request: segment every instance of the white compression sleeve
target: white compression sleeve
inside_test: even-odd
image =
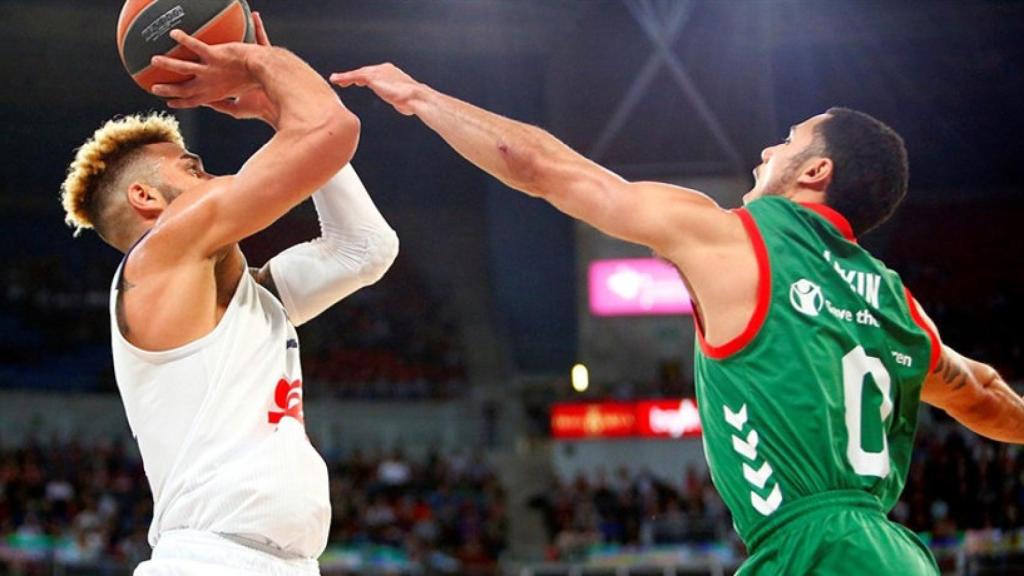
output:
[[[272,278],[291,322],[297,326],[315,317],[334,304],[361,288],[377,282],[390,267],[398,253],[398,237],[379,212],[352,166],[348,164],[327,184],[312,196],[320,220],[321,238],[291,247],[270,260],[269,265]]]

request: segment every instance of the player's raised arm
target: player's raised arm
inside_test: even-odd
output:
[[[179,31],[171,33],[177,41],[200,57],[199,63],[157,56],[153,65],[195,77],[181,84],[153,86],[155,94],[169,99],[171,108],[185,108],[211,104],[253,89],[262,88],[268,100],[270,121],[278,129],[274,137],[253,156],[235,177],[212,179],[200,193],[170,212],[160,228],[179,230],[190,236],[190,249],[209,255],[268,226],[323,185],[351,159],[358,141],[359,120],[344,107],[330,86],[309,66],[293,54],[281,48],[240,44],[207,45]]]
[[[923,401],[942,409],[959,422],[977,434],[1002,442],[1024,443],[1024,399],[1011,388],[991,366],[965,357],[949,347],[943,345],[936,366],[926,376],[921,395]],[[918,304],[917,308],[925,322],[934,330],[934,325]]]
[[[398,253],[398,237],[376,207],[354,168],[348,164],[311,197],[320,221],[321,235],[317,239],[292,246],[274,257],[263,268],[252,270],[256,280],[280,298],[293,325],[303,324],[358,289],[377,282],[390,267]],[[261,119],[276,129],[278,122],[264,88],[255,88],[237,97],[205,104],[210,108],[238,119]],[[257,44],[270,47],[270,40],[261,16],[257,11],[252,14]]]
[[[405,115],[416,115],[468,160],[513,188],[548,201],[564,213],[584,221],[612,236],[649,246],[664,254],[673,253],[688,243],[711,239],[724,228],[739,227],[739,222],[717,206],[709,197],[695,191],[659,183],[631,183],[579,154],[542,129],[500,116],[439,92],[413,79],[390,63],[332,75],[331,81],[340,86],[366,86]]]

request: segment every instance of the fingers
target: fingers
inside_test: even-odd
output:
[[[229,115],[233,117],[237,117],[237,110],[238,106],[236,100],[232,98],[222,100],[203,104],[203,106],[210,108],[218,112]]]
[[[174,98],[167,101],[167,107],[174,109],[185,109],[198,107],[204,104],[203,100],[198,98]]]
[[[252,15],[253,22],[255,29],[257,44],[263,46],[271,46],[270,41],[260,14],[259,12],[253,12]]]
[[[164,98],[174,98],[178,99],[190,96],[194,93],[194,82],[190,81],[185,82],[169,84],[156,84],[151,87],[151,90],[154,95]]]
[[[201,57],[206,58],[210,53],[210,47],[203,42],[187,34],[179,29],[171,30],[170,37],[184,47],[192,51]]]
[[[193,76],[198,74],[202,70],[203,65],[198,63],[159,55],[151,58],[151,64],[155,67],[188,76]]]
[[[369,82],[367,68],[362,68],[357,70],[341,73],[335,73],[330,76],[330,82],[341,87],[348,87],[353,85],[366,86]]]
[[[208,107],[219,112],[226,112],[233,111],[237,106],[237,101],[232,98],[227,98],[227,99],[206,103],[202,106]]]

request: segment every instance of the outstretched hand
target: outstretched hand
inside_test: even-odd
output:
[[[331,74],[330,82],[340,87],[358,86],[370,88],[379,97],[390,104],[399,112],[405,115],[411,115],[415,113],[412,106],[412,102],[423,86],[400,69],[392,64],[386,63],[381,65],[369,66],[348,72]]]
[[[180,45],[198,56],[199,62],[159,55],[153,57],[152,64],[156,67],[192,78],[183,82],[170,84],[157,84],[152,87],[153,94],[168,100],[168,106],[177,109],[192,108],[203,105],[207,105],[244,94],[259,86],[247,67],[245,59],[250,47],[240,43],[209,45],[179,30],[173,30],[170,35]]]

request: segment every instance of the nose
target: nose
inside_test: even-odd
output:
[[[766,148],[762,150],[761,154],[761,158],[762,162],[767,162],[770,158],[772,154],[775,147],[771,146]]]

